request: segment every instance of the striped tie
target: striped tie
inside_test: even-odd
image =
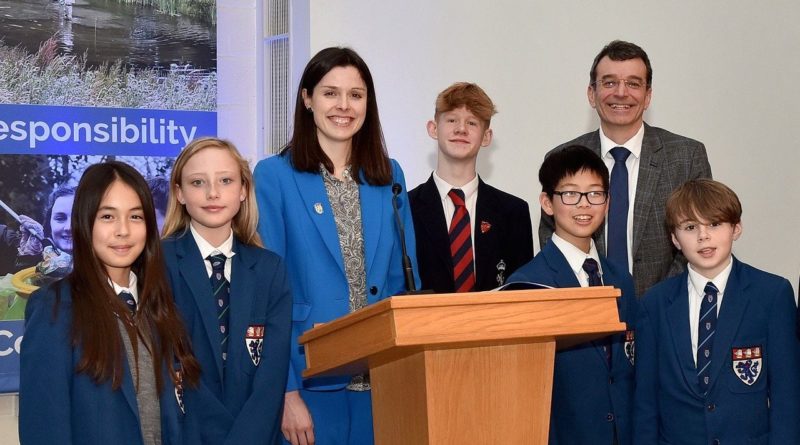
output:
[[[465,196],[463,191],[459,189],[451,189],[448,195],[455,206],[455,209],[449,230],[450,247],[453,266],[454,288],[456,292],[469,292],[473,290],[475,283],[475,278],[474,263],[469,214],[465,205]]]
[[[710,381],[710,368],[712,347],[717,318],[717,303],[718,289],[712,282],[708,282],[704,289],[704,294],[700,309],[698,330],[697,365],[699,383],[703,392],[707,392]]]
[[[212,269],[212,273],[210,279],[213,294],[215,299],[218,312],[218,317],[220,333],[222,357],[224,362],[227,357],[227,350],[229,311],[230,288],[229,283],[224,274],[225,263],[227,259],[225,255],[221,254],[214,254],[206,258],[211,263]]]

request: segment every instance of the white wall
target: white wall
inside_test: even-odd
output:
[[[532,207],[534,228],[538,225],[538,168],[546,150],[600,125],[586,98],[589,68],[596,53],[608,42],[617,38],[637,43],[648,52],[654,69],[653,101],[645,117],[647,122],[705,142],[715,178],[733,187],[744,204],[743,237],[735,244],[735,254],[749,263],[786,277],[797,287],[800,258],[797,235],[800,224],[800,190],[797,185],[800,143],[798,134],[800,66],[800,5],[795,1],[749,2],[740,0],[607,2],[585,1],[519,1],[409,0],[398,2],[359,0],[311,0],[311,54],[329,45],[351,45],[367,60],[375,80],[381,118],[389,150],[404,168],[409,189],[426,180],[435,165],[435,143],[425,134],[425,122],[432,117],[435,95],[454,81],[476,81],[493,98],[500,112],[491,123],[495,133],[494,143],[479,158],[479,172],[487,182],[527,200]]]
[[[261,48],[263,35],[262,28],[262,10],[258,6],[258,0],[217,0],[217,66],[218,82],[217,113],[218,135],[223,138],[230,139],[253,165],[259,158],[263,144],[263,98],[262,68],[263,64]]]

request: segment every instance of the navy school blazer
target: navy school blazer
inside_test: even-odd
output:
[[[620,445],[631,445],[633,395],[634,385],[633,339],[625,336],[633,333],[627,332],[612,335],[612,364],[610,368],[601,344],[597,342],[590,342],[557,351],[555,359],[549,443],[562,445],[613,444],[615,433]],[[517,270],[507,281],[528,281],[560,288],[581,286],[565,257],[553,242],[545,245],[532,261]],[[622,294],[617,301],[620,320],[627,323],[629,331],[633,328],[636,315],[636,299],[633,281],[629,273],[609,263],[600,255],[603,283],[620,289]]]
[[[19,438],[25,445],[78,444],[143,444],[136,396],[127,358],[123,358],[125,368],[121,387],[117,390],[112,389],[110,380],[98,385],[85,373],[76,373],[75,369],[82,355],[82,348],[71,346],[70,331],[72,320],[72,296],[66,279],[32,293],[26,308],[25,333],[21,346]],[[184,442],[182,434],[185,417],[179,405],[174,385],[164,369],[164,386],[160,398],[162,444],[167,445],[178,445]],[[56,286],[60,289],[60,302],[56,305]]]
[[[634,444],[662,444],[800,444],[800,343],[795,335],[795,306],[792,288],[786,279],[758,270],[733,258],[733,264],[723,296],[712,346],[709,391],[704,395],[700,389],[691,345],[688,298],[688,271],[663,281],[645,294],[640,306],[637,328],[637,363],[634,428]],[[760,363],[734,360],[735,350],[759,347]]]
[[[303,379],[301,373],[306,367],[304,349],[297,342],[298,337],[318,323],[328,322],[349,313],[349,290],[336,225],[322,177],[319,173],[300,172],[292,167],[290,155],[286,153],[262,160],[256,166],[254,176],[259,213],[259,232],[268,249],[275,251],[285,259],[293,294],[291,363],[286,386],[286,392],[300,389],[317,390],[341,389],[350,381],[350,377],[330,377]],[[400,237],[392,207],[392,185],[372,186],[362,180],[359,189],[364,244],[367,298],[370,304],[406,290],[403,272]],[[403,224],[408,254],[415,272],[414,277],[416,287],[420,285],[417,268],[414,229],[402,170],[395,160],[391,160],[393,182],[400,184],[402,190],[398,198],[398,207]]]
[[[291,295],[283,262],[277,255],[262,248],[245,245],[234,238],[231,274],[228,353],[224,371],[221,355],[220,337],[216,306],[204,261],[190,231],[163,240],[163,250],[174,297],[191,339],[194,353],[202,367],[201,388],[187,400],[198,405],[200,417],[192,417],[196,422],[186,428],[199,428],[203,443],[220,444],[273,443],[281,438],[280,429],[286,373],[288,369],[291,307]],[[257,342],[252,345],[254,338],[258,336],[259,328],[264,328],[260,354],[254,355],[258,350]]]

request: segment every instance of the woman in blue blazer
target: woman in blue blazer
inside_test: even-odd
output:
[[[26,330],[21,349],[20,405],[19,428],[21,442],[25,444],[88,444],[177,445],[192,440],[182,436],[185,413],[190,413],[190,403],[184,404],[184,386],[196,386],[200,371],[174,305],[165,276],[153,204],[146,182],[132,167],[117,161],[92,165],[85,172],[76,191],[72,215],[74,267],[67,277],[33,293],[26,308]]]
[[[263,248],[256,229],[258,214],[255,204],[252,175],[247,162],[230,142],[215,138],[202,138],[193,141],[182,150],[173,167],[171,179],[172,190],[165,219],[163,249],[174,297],[192,341],[193,350],[202,367],[201,386],[197,392],[199,417],[192,417],[198,422],[187,425],[188,430],[198,429],[203,442],[211,445],[268,444],[278,443],[286,373],[288,369],[291,300],[285,268],[279,256]],[[217,266],[213,265],[221,255],[225,259]],[[228,295],[221,300],[220,288]]]
[[[370,389],[367,376],[302,379],[301,374],[305,367],[304,351],[296,339],[316,323],[327,322],[407,289],[403,271],[400,229],[396,224],[392,207],[393,187],[398,193],[397,202],[411,262],[416,269],[414,236],[403,173],[399,165],[388,157],[382,136],[373,82],[368,67],[355,52],[347,48],[327,48],[315,55],[305,68],[297,96],[293,136],[289,145],[279,155],[260,161],[255,170],[256,193],[260,214],[259,231],[267,247],[285,258],[293,294],[291,362],[287,382],[282,429],[285,439],[292,444],[367,444],[373,442]]]

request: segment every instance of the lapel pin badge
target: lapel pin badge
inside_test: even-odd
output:
[[[496,269],[499,272],[496,276],[496,281],[497,279],[498,286],[502,286],[505,282],[505,278],[504,274],[506,270],[506,264],[504,260],[500,258],[500,262],[497,264]]]
[[[314,209],[317,214],[323,214],[323,207],[321,203],[318,202],[314,204]]]
[[[481,221],[480,227],[481,233],[485,234],[486,233],[491,229],[491,223],[490,223],[486,221]]]

